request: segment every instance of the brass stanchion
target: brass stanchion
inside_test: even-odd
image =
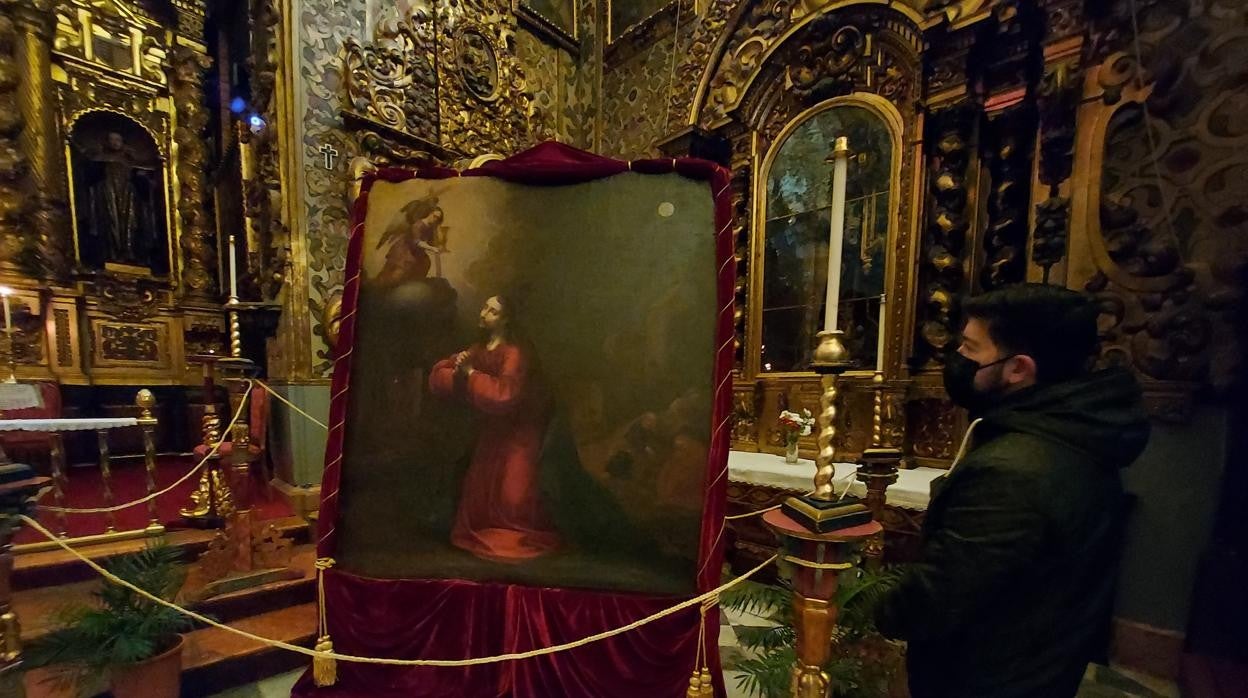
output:
[[[222,526],[226,516],[233,511],[232,495],[221,467],[220,456],[214,452],[206,464],[196,489],[191,495],[191,502],[180,511],[187,523],[195,527],[210,528]],[[215,385],[215,366],[221,360],[219,356],[208,354],[189,357],[189,362],[202,364],[203,371],[204,414],[202,420],[202,442],[209,451],[220,440],[221,418],[217,413]]]

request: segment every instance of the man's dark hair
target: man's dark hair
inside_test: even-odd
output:
[[[963,321],[974,318],[985,322],[990,338],[1006,353],[1031,356],[1037,367],[1037,383],[1053,383],[1071,379],[1087,373],[1098,348],[1097,306],[1088,296],[1062,287],[1043,284],[1021,284],[1006,287],[966,299],[962,305]]]

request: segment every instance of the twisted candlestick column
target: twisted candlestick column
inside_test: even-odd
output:
[[[832,500],[834,494],[832,485],[835,475],[835,446],[837,407],[836,409],[837,391],[836,374],[826,374],[821,377],[823,392],[820,399],[820,413],[816,421],[820,430],[817,438],[818,452],[816,460],[817,469],[814,479],[814,498]]]

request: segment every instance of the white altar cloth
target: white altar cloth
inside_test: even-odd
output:
[[[111,429],[135,426],[139,423],[136,418],[88,418],[74,419],[64,418],[62,419],[22,419],[0,420],[0,432],[7,431],[27,431],[48,432]]]
[[[728,462],[730,480],[795,490],[810,491],[813,487],[814,461],[802,459],[796,464],[788,464],[781,455],[735,451],[730,451]],[[898,472],[898,481],[886,489],[886,501],[889,505],[917,511],[925,511],[929,500],[932,481],[947,471],[941,469],[921,467]],[[865,496],[865,486],[854,478],[858,465],[850,463],[837,463],[833,486],[839,494],[849,484],[852,496]]]
[[[43,407],[43,401],[38,387],[34,385],[21,383],[0,383],[0,410],[16,410]]]

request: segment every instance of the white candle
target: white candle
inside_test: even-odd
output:
[[[229,261],[230,283],[230,299],[234,300],[238,300],[237,281],[237,259],[235,237],[232,233],[229,238]]]
[[[848,147],[847,138],[842,136],[836,139],[832,156],[833,166],[830,236],[828,260],[828,277],[824,324],[825,331],[833,331],[838,328],[837,319],[838,315],[841,263],[844,229],[848,155]]]
[[[885,345],[886,302],[886,295],[882,293],[880,297],[878,330],[877,351],[877,371],[883,371],[884,367]]]
[[[9,296],[12,292],[10,288],[5,287],[0,289],[0,294],[3,298],[4,317],[5,321],[4,329],[7,332],[11,331],[12,324],[11,319],[11,313]]]

